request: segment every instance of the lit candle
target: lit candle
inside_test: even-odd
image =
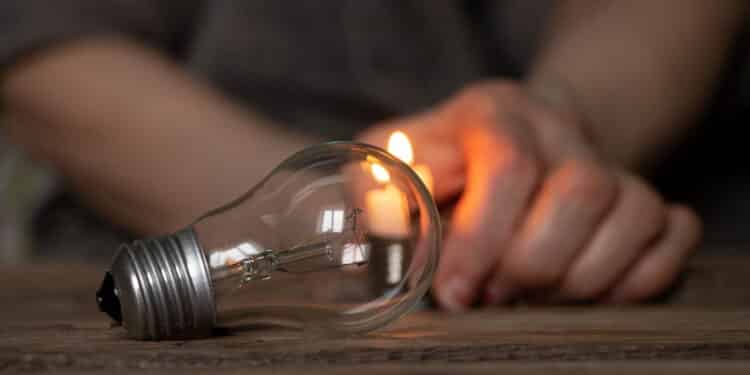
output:
[[[392,133],[389,139],[387,148],[390,153],[410,166],[411,166],[431,194],[433,191],[433,177],[429,168],[425,165],[418,164],[414,165],[414,155],[412,146],[407,135],[401,131],[397,131]]]
[[[390,181],[390,176],[387,170],[377,163],[372,163],[371,168],[373,175],[378,182],[386,184],[383,188],[371,190],[366,193],[366,206],[369,210],[370,214],[368,216],[370,233],[387,238],[403,238],[408,236],[409,228],[408,208],[406,199],[402,192],[394,185]]]

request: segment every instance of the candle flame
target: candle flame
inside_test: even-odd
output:
[[[388,142],[387,149],[390,153],[407,164],[411,165],[414,161],[413,150],[411,143],[407,135],[401,131],[396,131],[391,134]]]
[[[381,165],[377,163],[372,163],[371,166],[371,170],[374,177],[378,182],[385,183],[390,181],[390,176],[388,171]]]

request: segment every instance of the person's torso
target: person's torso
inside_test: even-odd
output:
[[[207,1],[186,49],[187,63],[191,70],[207,78],[227,93],[283,125],[320,134],[328,138],[350,138],[364,127],[388,117],[421,110],[447,97],[468,83],[493,77],[519,77],[531,57],[551,0],[459,1],[332,0],[323,2],[280,0],[272,1],[216,0]]]

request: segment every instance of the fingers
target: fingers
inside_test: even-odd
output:
[[[528,288],[545,288],[557,284],[563,277],[578,253],[588,242],[617,197],[618,189],[617,180],[611,173],[591,162],[572,160],[563,164],[548,177],[540,190],[511,247],[496,267],[495,274],[487,283],[485,289],[485,302],[491,304],[501,303],[508,297],[509,279],[517,286]]]
[[[575,300],[594,299],[609,289],[645,250],[666,227],[666,211],[660,197],[635,176],[622,175],[618,199],[613,208],[596,232],[588,245],[570,267],[560,287],[563,296]]]
[[[488,304],[503,303],[523,291],[546,290],[553,292],[547,296],[550,301],[601,299],[606,302],[625,303],[640,301],[654,296],[668,287],[675,279],[701,238],[700,221],[690,209],[680,206],[664,206],[660,197],[635,176],[619,177],[620,186],[613,188],[611,179],[605,184],[607,173],[600,174],[572,163],[565,163],[545,181],[511,248],[500,261],[484,290],[484,302]],[[585,176],[587,181],[586,198],[570,194],[572,186],[581,186],[573,182]]]
[[[699,232],[694,216],[686,209],[666,207],[660,197],[636,176],[616,173],[596,162],[596,155],[573,123],[530,102],[513,85],[494,85],[472,87],[433,111],[400,120],[367,133],[362,140],[383,146],[394,130],[404,131],[414,143],[416,162],[429,166],[435,179],[433,194],[437,201],[462,193],[453,214],[434,283],[435,295],[442,306],[450,310],[463,310],[481,296],[485,303],[500,303],[525,290],[541,290],[563,299],[588,300],[604,296],[627,301],[655,293],[674,278]]]
[[[450,234],[442,254],[435,282],[436,296],[441,305],[450,310],[460,310],[470,305],[476,298],[481,286],[508,242],[535,188],[540,171],[535,160],[529,157],[535,153],[526,145],[499,129],[493,127],[477,126],[465,132],[464,140],[467,160],[467,180],[464,192],[455,210]]]
[[[671,206],[668,211],[666,231],[659,241],[642,256],[621,281],[609,294],[607,301],[617,303],[628,303],[640,301],[655,296],[667,288],[677,277],[690,255],[696,248],[700,240],[702,233],[700,221],[693,211],[683,206]]]

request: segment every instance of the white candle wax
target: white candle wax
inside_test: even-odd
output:
[[[395,186],[389,183],[382,189],[371,190],[366,193],[366,205],[369,211],[367,215],[368,219],[370,233],[389,238],[400,238],[407,237],[409,233],[408,211],[407,202],[402,192]]]

